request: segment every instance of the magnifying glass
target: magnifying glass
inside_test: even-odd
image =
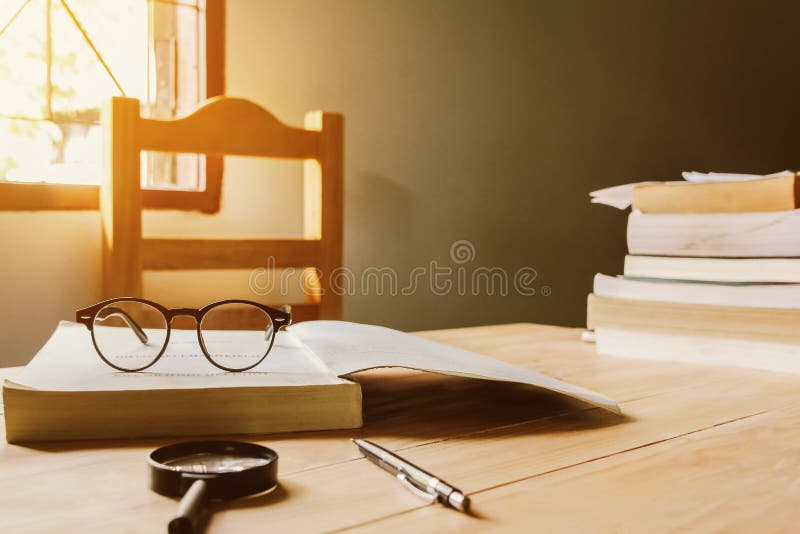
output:
[[[277,486],[278,455],[274,450],[252,443],[229,441],[196,441],[173,444],[155,450],[147,457],[150,468],[150,488],[163,496],[182,497],[176,515],[169,523],[168,532],[172,534],[193,534],[199,531],[207,501],[232,499],[264,492]]]

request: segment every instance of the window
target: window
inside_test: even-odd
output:
[[[124,95],[140,99],[143,115],[166,119],[186,112],[208,96],[223,93],[223,0],[11,0],[0,3],[0,209],[95,208],[102,169],[102,136],[99,114],[104,101],[113,95]],[[146,207],[185,208],[214,211],[218,209],[222,162],[191,154],[142,153],[142,176]],[[52,185],[11,189],[12,185],[43,182]],[[51,184],[83,184],[79,187],[56,186]],[[217,197],[209,203],[208,195]]]

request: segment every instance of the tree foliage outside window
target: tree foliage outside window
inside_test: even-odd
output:
[[[181,114],[205,98],[204,45],[204,2],[137,0],[4,0],[0,5],[0,181],[98,184],[101,180],[102,160],[102,138],[100,112],[103,102],[112,96],[124,95],[139,99],[143,104],[143,114],[166,119]],[[160,188],[202,189],[204,163],[200,156],[156,153],[143,153],[143,185]]]

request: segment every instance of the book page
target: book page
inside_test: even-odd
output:
[[[794,172],[787,170],[765,175],[710,172],[706,173],[693,171],[687,171],[682,173],[682,177],[688,182],[699,183],[732,182],[749,181],[794,176]]]
[[[618,185],[590,192],[590,203],[607,205],[619,209],[624,210],[632,205],[634,188],[639,185],[651,185],[659,182],[645,181],[647,182],[641,182]]]
[[[567,395],[614,412],[620,412],[617,402],[606,396],[547,376],[528,369],[513,365],[462,349],[383,327],[339,321],[312,321],[292,325],[289,329],[322,360],[332,372],[340,376],[378,367],[402,367],[451,375],[527,384]]]
[[[103,362],[93,347],[90,332],[84,325],[63,321],[42,349],[20,373],[11,379],[14,383],[36,389],[54,391],[92,391],[248,387],[336,384],[346,382],[327,370],[322,362],[289,332],[279,331],[269,355],[258,365],[247,372],[227,372],[212,365],[205,357],[199,347],[196,330],[172,330],[167,349],[157,363],[143,371],[133,372],[117,371]],[[233,350],[247,332],[226,331]]]

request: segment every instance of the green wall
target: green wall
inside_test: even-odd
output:
[[[345,299],[346,319],[417,329],[521,321],[581,326],[594,272],[620,273],[625,252],[625,213],[588,203],[589,190],[643,179],[677,179],[683,169],[768,173],[798,167],[799,53],[797,24],[800,6],[797,2],[645,1],[263,1],[228,0],[228,48],[251,53],[228,58],[229,92],[256,99],[288,122],[299,123],[308,108],[342,111],[346,116],[346,263],[358,278],[369,267],[390,267],[404,283],[416,266],[429,268],[431,260],[453,267],[449,248],[455,240],[470,240],[477,255],[465,268],[498,266],[513,273],[522,266],[537,270],[536,295],[434,295],[425,284],[412,295],[376,295],[374,289]]]

